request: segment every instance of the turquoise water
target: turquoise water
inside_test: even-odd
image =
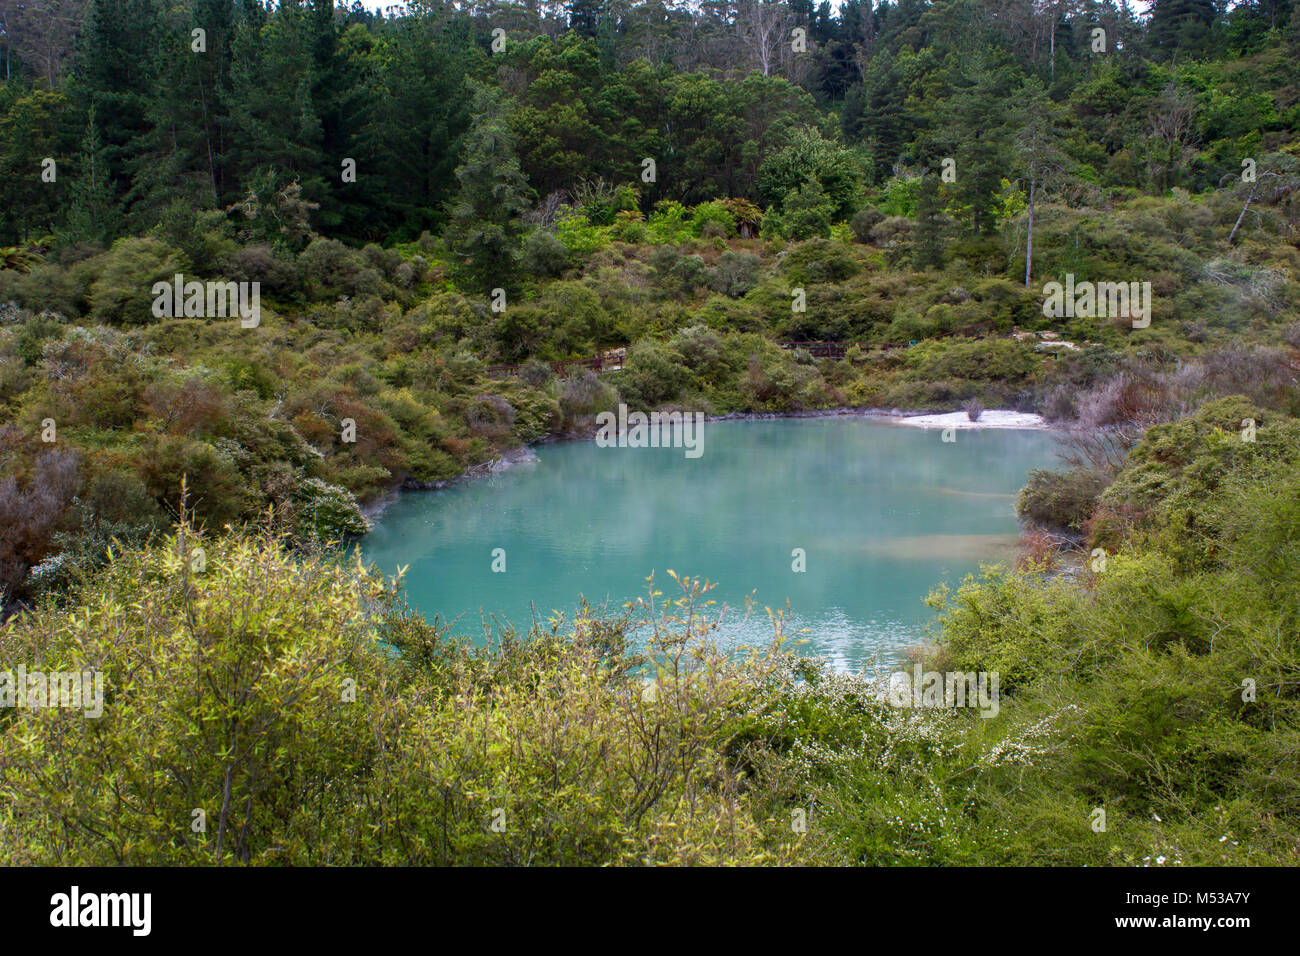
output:
[[[805,650],[828,657],[841,667],[892,660],[901,649],[919,640],[932,613],[922,602],[936,582],[957,583],[980,564],[1013,558],[1017,529],[1013,501],[1030,468],[1054,465],[1056,440],[1049,432],[1026,430],[958,431],[954,443],[942,443],[940,431],[857,417],[706,423],[702,456],[691,460],[680,448],[603,448],[588,440],[539,446],[536,460],[444,490],[404,494],[384,512],[361,545],[364,557],[388,573],[405,564],[409,603],[430,618],[454,619],[456,633],[477,637],[492,617],[522,626],[558,611],[571,615],[581,594],[593,603],[620,603],[645,593],[645,578],[654,571],[657,588],[670,594],[666,570],[709,578],[719,585],[710,597],[729,606],[723,632],[729,640],[750,642],[771,636],[765,608],[790,606],[790,630],[807,629]],[[794,549],[804,549],[806,572],[794,572]],[[505,572],[493,572],[494,549],[503,549]],[[743,607],[752,592],[753,610],[746,618]]]

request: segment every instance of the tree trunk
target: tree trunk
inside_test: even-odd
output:
[[[1054,55],[1056,24],[1056,11],[1053,6],[1052,15],[1052,19],[1049,26],[1050,33],[1049,40],[1049,71],[1051,82],[1054,83],[1054,70],[1055,64]]]
[[[1031,280],[1033,237],[1036,190],[1036,177],[1031,173],[1027,230],[1027,239],[1025,273],[1025,287],[1029,287]]]
[[[1249,207],[1254,197],[1258,184],[1258,177],[1252,185],[1252,188],[1228,238],[1227,242],[1231,245]]]
[[[212,188],[214,201],[219,201],[219,192],[215,162],[212,143],[211,126],[202,75],[201,67],[197,77],[203,115],[204,135],[208,158],[210,184]]]

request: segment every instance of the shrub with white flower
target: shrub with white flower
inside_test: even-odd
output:
[[[354,495],[348,489],[313,478],[308,478],[303,482],[296,497],[298,512],[298,532],[305,537],[313,537],[327,541],[336,541],[366,534],[371,528],[370,523],[362,513]]]

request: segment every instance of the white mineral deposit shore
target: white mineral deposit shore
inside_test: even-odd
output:
[[[1039,415],[1008,410],[984,410],[976,421],[971,421],[965,411],[937,414],[926,414],[896,417],[893,420],[900,424],[929,428],[980,429],[1045,429],[1049,427],[1045,420]]]

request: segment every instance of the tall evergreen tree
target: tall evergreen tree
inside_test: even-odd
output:
[[[875,163],[875,180],[881,181],[890,175],[894,165],[906,153],[919,125],[917,116],[908,109],[902,74],[896,68],[896,59],[891,53],[885,52],[874,57],[865,69],[863,84],[846,98],[842,122],[846,141],[869,144]]]
[[[157,0],[91,0],[77,42],[72,89],[83,110],[94,109],[108,175],[116,195],[125,195],[132,186],[132,160],[144,153],[146,136],[151,132],[150,111],[159,84],[160,16]]]
[[[923,176],[918,199],[916,222],[911,239],[913,264],[917,269],[942,268],[944,263],[945,229],[946,223],[940,191],[940,181],[937,175],[931,173]]]
[[[313,92],[316,86],[312,21],[299,0],[288,0],[270,13],[256,3],[244,7],[236,25],[232,54],[231,80],[232,146],[226,175],[233,176],[241,194],[255,181],[264,186],[263,172],[272,171],[277,188],[297,180],[307,201],[320,201],[326,192],[323,176],[326,168],[322,124]],[[326,225],[333,225],[324,213],[321,218]]]
[[[91,107],[78,163],[78,175],[71,188],[71,198],[64,232],[67,239],[76,242],[86,241],[103,242],[112,234],[120,215],[108,174],[108,165],[96,121],[95,109]]]
[[[1026,188],[1028,200],[1025,266],[1025,287],[1031,284],[1036,206],[1047,190],[1061,181],[1066,174],[1068,159],[1064,150],[1064,111],[1051,100],[1038,77],[1031,77],[1016,97],[1016,106],[1012,113],[1012,124],[1018,128],[1015,138],[1015,154]]]
[[[602,18],[601,16],[603,4],[598,0],[570,0],[566,5],[570,29],[586,37],[595,37]]]
[[[459,18],[449,23],[424,16],[406,18],[392,31],[381,34],[371,50],[361,51],[356,43],[346,42],[348,57],[365,60],[354,67],[361,73],[355,95],[346,102],[345,123],[352,133],[351,149],[366,163],[362,190],[354,192],[370,211],[368,225],[382,233],[395,231],[404,238],[415,238],[424,230],[439,227],[455,186],[456,144],[469,125],[469,104],[463,95],[464,77],[474,62],[462,52],[474,48],[468,20]],[[352,217],[345,225],[355,233],[358,222]]]
[[[969,224],[973,233],[987,235],[996,232],[996,196],[1012,164],[1008,114],[1012,90],[1012,70],[982,57],[973,63],[957,92],[947,100],[935,102],[934,113],[936,122],[942,124],[933,139],[929,165],[935,165],[939,156],[950,157],[956,160],[956,179],[953,192],[969,216]]]
[[[0,110],[0,240],[1,245],[49,234],[67,193],[66,183],[71,170],[65,158],[76,138],[68,131],[66,99],[61,93],[40,89],[33,89],[17,96]],[[46,159],[55,160],[55,182],[46,181]]]
[[[1151,8],[1147,34],[1147,45],[1164,58],[1172,58],[1181,53],[1194,55],[1204,51],[1208,45],[1212,29],[1218,14],[1214,0],[1155,0]]]
[[[529,208],[533,192],[521,170],[499,91],[473,82],[473,122],[466,138],[462,164],[454,172],[460,189],[450,208],[450,223],[446,235],[447,248],[458,258],[461,270],[476,287],[486,290],[496,287],[509,289],[516,284],[515,268],[521,244],[522,228],[519,217]]]
[[[206,32],[206,53],[192,57],[190,65],[202,113],[204,152],[214,200],[219,202],[226,197],[225,164],[230,122],[228,99],[230,94],[230,73],[235,22],[234,6],[230,0],[194,0],[194,23]]]

